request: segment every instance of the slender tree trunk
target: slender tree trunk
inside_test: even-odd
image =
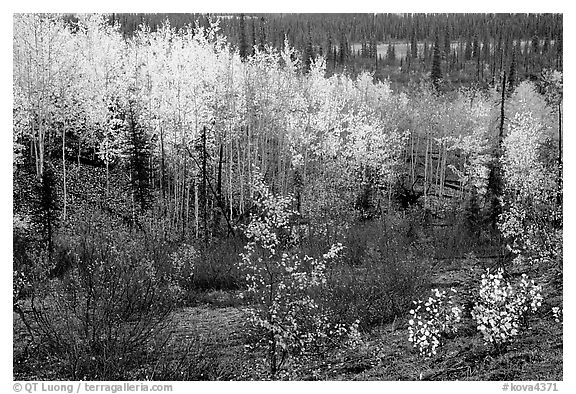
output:
[[[442,152],[441,147],[441,142],[438,146],[438,150],[437,161],[435,176],[435,185],[437,188],[436,193],[437,197],[441,198],[440,191],[440,183],[441,179],[440,175],[441,163]]]
[[[203,199],[202,203],[203,215],[203,219],[204,243],[207,244],[208,240],[208,220],[207,216],[208,210],[207,185],[207,161],[206,138],[206,126],[203,127],[202,136],[202,187]]]
[[[199,236],[199,201],[198,194],[199,192],[198,187],[198,183],[195,178],[194,183],[194,192],[195,200],[194,204],[195,216],[195,233],[197,239]]]
[[[229,157],[228,158],[228,165],[229,169],[228,176],[228,190],[229,210],[229,218],[231,222],[233,215],[233,194],[232,187],[233,165],[233,140],[230,132],[230,137],[228,153]]]
[[[501,153],[502,146],[504,135],[505,110],[506,85],[506,73],[503,73],[502,84],[502,89],[500,111],[499,137],[498,143],[499,153],[500,155]]]
[[[428,160],[429,152],[429,138],[428,133],[427,131],[426,142],[425,158],[424,173],[424,186],[423,190],[424,202],[424,207],[426,210],[427,206],[427,196],[428,170],[428,164],[429,158]]]
[[[135,201],[135,189],[133,186],[131,189],[131,204],[132,218],[132,222],[135,227],[136,222],[136,218]],[[131,170],[130,173],[130,183],[133,184],[133,175]]]
[[[444,186],[446,177],[446,173],[447,155],[447,148],[446,143],[443,143],[443,156],[441,170],[441,196],[444,196],[444,192],[445,188]]]
[[[414,148],[414,135],[412,131],[410,132],[411,150],[411,155],[410,159],[411,165],[411,184],[414,184],[415,178],[415,164],[414,153],[415,155]]]
[[[219,155],[218,173],[217,178],[217,192],[218,198],[222,198],[222,174],[223,154],[223,145],[222,143],[220,144]]]
[[[186,231],[188,228],[189,224],[189,220],[190,202],[190,191],[191,187],[190,183],[187,183],[187,187],[186,206],[186,220],[185,222],[186,224],[184,232],[184,236],[186,236]]]
[[[62,131],[62,155],[63,177],[63,220],[66,221],[67,215],[67,191],[66,172],[65,149],[65,143],[66,127],[64,124]],[[66,122],[63,123],[66,124]]]
[[[242,215],[244,211],[244,175],[242,157],[240,146],[240,138],[237,142],[237,163],[238,167],[239,193],[239,214]]]
[[[108,200],[109,196],[109,159],[110,161],[109,143],[110,142],[106,141],[105,148],[105,153],[106,157],[105,161],[106,173],[106,197]]]
[[[559,139],[558,146],[559,151],[558,154],[558,185],[557,200],[557,204],[560,205],[562,201],[563,191],[562,193],[563,187],[563,163],[562,140],[562,103],[558,103],[558,135]]]
[[[162,199],[164,200],[165,196],[165,189],[164,185],[165,181],[165,157],[164,138],[164,134],[162,126],[160,129],[160,152],[161,156],[160,165],[160,187]]]

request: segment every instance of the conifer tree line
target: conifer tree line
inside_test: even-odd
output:
[[[295,48],[303,53],[326,57],[328,71],[348,71],[354,73],[367,69],[376,71],[380,68],[399,66],[402,73],[419,72],[430,72],[436,39],[441,47],[441,54],[446,78],[450,79],[449,73],[461,75],[463,71],[469,76],[468,80],[499,84],[502,71],[509,73],[513,62],[515,74],[534,78],[543,68],[562,70],[562,14],[556,14],[224,14],[113,14],[108,17],[111,22],[119,22],[124,36],[131,36],[141,23],[147,23],[153,30],[168,18],[172,26],[178,28],[197,21],[207,27],[209,18],[221,17],[221,32],[246,55],[252,55],[255,47],[261,49],[266,45],[282,49],[285,36]],[[382,76],[391,76],[391,73],[382,72]],[[462,77],[452,76],[457,81]]]
[[[337,48],[338,34],[334,33],[333,49],[318,57],[313,44],[296,51],[287,37],[281,47],[233,44],[220,32],[218,21],[178,29],[169,21],[160,27],[143,26],[128,36],[120,23],[113,25],[102,15],[80,15],[77,20],[55,15],[16,15],[14,35],[14,128],[15,212],[38,218],[48,244],[53,230],[87,209],[99,208],[140,230],[151,227],[171,239],[208,239],[233,235],[252,211],[252,170],[257,167],[274,192],[294,195],[301,217],[331,224],[376,216],[389,209],[406,208],[420,200],[426,209],[439,210],[447,203],[459,205],[475,195],[489,201],[498,201],[497,171],[491,164],[513,115],[522,102],[534,103],[534,112],[553,142],[551,156],[561,159],[561,73],[545,70],[536,82],[526,82],[515,69],[516,55],[497,86],[487,90],[463,89],[442,96],[445,65],[443,31],[437,31],[427,53],[431,60],[430,83],[409,94],[392,91],[390,83],[376,81],[367,71],[354,76],[327,73],[331,62],[341,62],[347,46]],[[274,36],[266,25],[271,19],[239,16],[238,26],[244,26],[244,39],[260,43]],[[427,30],[420,26],[434,18],[415,19],[415,40]],[[38,205],[31,204],[26,197],[30,187],[38,191]],[[312,22],[304,26],[309,44],[317,29]],[[469,50],[472,58],[483,51],[472,43]],[[393,58],[395,47],[389,47],[386,57]],[[541,17],[525,16],[527,23]],[[449,21],[460,16],[442,16]]]

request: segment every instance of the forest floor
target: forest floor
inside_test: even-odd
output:
[[[532,317],[528,328],[501,354],[496,354],[484,343],[469,316],[464,315],[463,328],[443,346],[437,355],[430,359],[422,359],[408,341],[407,316],[363,334],[363,344],[356,348],[335,349],[323,355],[320,361],[299,365],[297,372],[288,364],[280,379],[319,380],[507,380],[515,381],[530,380],[563,380],[563,335],[562,324],[555,322],[551,314],[551,306],[562,304],[562,292],[547,293],[546,275],[539,277],[532,271],[530,275],[543,285],[544,302],[538,314]],[[263,352],[251,349],[249,345],[255,342],[254,334],[250,334],[245,307],[238,306],[236,294],[219,291],[206,294],[204,304],[180,309],[173,313],[169,328],[170,340],[166,348],[174,361],[169,367],[172,371],[168,376],[160,370],[148,377],[154,380],[257,380],[266,378]],[[433,287],[457,289],[460,299],[455,300],[464,305],[474,298],[472,285],[488,262],[477,261],[474,266],[465,266],[460,262],[437,268],[432,280]],[[14,379],[51,379],[49,373],[44,376],[30,375],[30,366],[24,370],[14,367]],[[17,352],[20,328],[15,314],[14,348]],[[181,376],[173,376],[174,369],[180,369]],[[32,370],[46,367],[36,364]],[[523,272],[523,268],[516,268],[516,274]]]
[[[364,344],[355,349],[340,349],[324,356],[321,362],[301,366],[296,378],[307,380],[511,380],[563,380],[563,326],[553,320],[550,306],[562,304],[562,293],[548,293],[546,283],[549,279],[544,275],[539,278],[543,286],[544,303],[539,313],[531,318],[529,327],[501,354],[495,354],[483,341],[470,319],[453,339],[447,341],[438,355],[430,359],[422,359],[408,341],[407,318],[377,328],[363,336]],[[246,316],[241,308],[225,305],[233,300],[234,296],[223,292],[215,292],[207,296],[209,304],[181,309],[174,316],[173,336],[180,342],[182,338],[198,338],[214,351],[210,353],[216,363],[211,367],[212,379],[258,379],[265,367],[257,362],[259,354],[246,350],[245,328]],[[467,304],[477,290],[472,287],[481,273],[491,262],[479,260],[475,266],[464,266],[460,261],[438,269],[432,280],[433,287],[444,288],[454,287],[458,292],[460,304]],[[513,274],[520,275],[527,267],[517,267]],[[285,377],[293,380],[294,374],[286,373]],[[539,273],[530,272],[531,277]]]

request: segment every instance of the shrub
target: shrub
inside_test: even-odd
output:
[[[418,348],[419,353],[426,357],[431,357],[436,354],[436,350],[441,345],[444,338],[448,335],[457,332],[457,324],[461,321],[462,309],[455,305],[445,292],[437,289],[432,289],[433,296],[429,296],[426,301],[414,301],[415,308],[410,311],[411,316],[408,329],[409,335],[408,340],[413,343],[413,347]],[[451,289],[451,292],[456,293],[456,289]]]
[[[414,299],[428,289],[429,272],[431,265],[420,249],[412,244],[406,219],[398,215],[388,215],[384,218],[362,222],[351,227],[342,241],[347,246],[343,251],[343,259],[328,268],[327,289],[323,303],[333,312],[339,321],[353,321],[359,318],[361,330],[367,330],[375,326],[392,322],[407,313]]]
[[[554,319],[557,323],[559,323],[563,324],[563,308],[557,307],[552,307],[552,312]]]
[[[290,356],[308,357],[331,342],[350,333],[356,338],[358,321],[349,327],[331,321],[329,312],[320,307],[317,296],[327,284],[326,267],[328,263],[338,258],[342,248],[341,244],[334,245],[320,258],[313,258],[307,255],[301,256],[291,250],[290,223],[295,214],[290,208],[291,198],[274,195],[269,190],[259,173],[255,172],[253,178],[254,201],[256,209],[244,231],[249,241],[245,247],[239,267],[246,275],[247,289],[244,294],[254,299],[249,309],[251,323],[256,327],[265,331],[261,342],[266,347],[270,373],[274,376]]]
[[[48,356],[57,360],[62,370],[57,372],[59,378],[112,380],[125,378],[131,370],[137,367],[147,352],[162,345],[160,334],[168,321],[168,317],[178,295],[170,278],[159,274],[154,262],[147,258],[145,247],[140,236],[112,224],[104,226],[96,221],[80,224],[68,235],[60,235],[59,248],[67,248],[72,256],[70,268],[58,277],[50,277],[46,271],[43,276],[35,276],[30,297],[19,302],[23,317],[30,328],[40,351]]]
[[[542,263],[555,268],[557,272],[561,272],[562,258],[562,188],[558,173],[557,162],[546,159],[545,151],[551,137],[547,126],[527,108],[522,108],[510,121],[507,135],[503,142],[504,152],[501,160],[504,171],[505,188],[502,203],[503,211],[499,218],[498,227],[507,241],[507,248],[517,256],[517,261],[526,260],[532,264]],[[527,100],[521,100],[524,106]]]
[[[476,321],[478,330],[482,333],[484,341],[493,345],[495,350],[499,352],[504,351],[508,343],[519,334],[521,325],[526,325],[529,314],[535,312],[541,305],[542,297],[540,293],[542,287],[535,285],[533,280],[529,281],[527,276],[523,274],[520,281],[514,285],[504,278],[502,269],[499,269],[495,274],[491,274],[489,270],[483,275],[479,292],[479,301],[474,305],[472,316]]]
[[[244,278],[238,268],[240,259],[239,255],[243,249],[245,241],[239,236],[220,239],[214,241],[206,247],[198,245],[196,248],[200,258],[196,261],[193,276],[193,284],[194,291],[210,290],[238,290],[244,282]]]

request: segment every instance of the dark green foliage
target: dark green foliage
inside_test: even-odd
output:
[[[443,55],[447,61],[449,57],[451,52],[451,41],[449,31],[449,26],[445,26],[447,27],[444,30],[444,39],[443,43],[444,43],[443,51]]]
[[[239,21],[239,53],[242,60],[246,59],[248,54],[248,48],[247,44],[245,22],[245,18],[244,14],[240,14]]]
[[[257,47],[256,32],[255,20],[253,17],[251,20],[251,43],[249,53],[252,55],[254,55]]]
[[[516,46],[513,47],[512,57],[510,65],[509,75],[508,82],[508,90],[510,94],[512,93],[516,85],[516,76],[517,72],[516,70],[517,66],[516,61],[517,54],[516,53]]]
[[[531,44],[531,49],[532,55],[540,55],[540,40],[538,36],[534,36],[532,39]]]
[[[486,197],[488,202],[488,217],[493,228],[496,230],[499,216],[502,212],[502,208],[500,202],[500,197],[502,196],[503,188],[502,171],[500,163],[498,160],[493,160],[489,166],[490,170],[489,175],[487,188],[488,192]]]
[[[472,58],[478,58],[480,55],[479,41],[477,36],[474,37],[474,38],[472,50]]]
[[[344,65],[347,61],[349,57],[349,48],[348,41],[344,32],[343,30],[340,34],[339,53],[339,60],[341,65]]]
[[[482,228],[483,224],[481,214],[481,210],[479,198],[477,191],[474,188],[472,192],[468,199],[464,208],[464,222],[469,236],[474,237],[478,237]]]
[[[406,178],[396,181],[394,189],[394,197],[399,206],[400,209],[405,210],[419,203],[419,199],[423,194],[423,192],[414,190],[414,184],[409,187],[406,183]]]
[[[45,163],[44,171],[38,184],[37,183],[32,215],[32,219],[38,227],[40,234],[50,256],[53,250],[53,236],[56,230],[58,223],[60,208],[58,200],[56,175],[54,169],[50,163]]]
[[[327,68],[332,67],[335,59],[333,48],[332,38],[329,34],[326,49],[326,56],[325,54]]]
[[[410,42],[410,52],[412,59],[417,59],[418,55],[418,47],[417,43],[416,34],[415,30],[413,30],[411,35]]]
[[[244,240],[239,237],[230,237],[228,238],[215,240],[214,243],[209,245],[203,257],[196,262],[192,275],[188,279],[188,287],[185,289],[188,297],[192,299],[196,297],[198,291],[215,290],[236,290],[240,288],[244,282],[244,277],[237,268],[237,264],[240,259],[239,254],[244,251]],[[199,251],[202,246],[198,246]]]
[[[308,37],[308,38],[303,56],[303,69],[306,74],[310,71],[312,62],[314,57],[314,54],[312,44],[312,39],[309,32]]]
[[[354,226],[348,231],[345,255],[345,263],[332,268],[329,275],[328,291],[324,303],[340,321],[352,321],[359,318],[362,329],[368,329],[381,324],[389,323],[406,314],[413,300],[427,288],[429,266],[414,247],[408,233],[409,221],[393,215],[384,218],[366,222]]]
[[[264,17],[261,17],[260,20],[259,37],[259,41],[258,48],[260,51],[264,51],[267,44],[266,34],[265,27],[265,21]]]
[[[130,185],[133,198],[133,204],[137,204],[141,213],[147,210],[151,207],[152,189],[150,182],[150,170],[151,146],[148,135],[143,127],[138,122],[135,103],[130,103],[126,115],[126,135],[125,154],[127,157],[127,164],[130,177]]]
[[[434,87],[437,91],[439,89],[441,80],[443,78],[441,66],[441,57],[439,45],[439,40],[437,36],[434,43],[433,53],[431,73],[431,80]]]
[[[562,34],[558,34],[557,41],[555,45],[556,49],[556,68],[560,70],[562,69],[563,63],[563,39]]]
[[[390,64],[394,64],[396,60],[395,47],[390,42],[388,45],[386,56],[387,62]]]
[[[58,237],[58,247],[72,252],[71,267],[58,278],[37,280],[32,285],[34,295],[29,301],[23,300],[18,303],[33,339],[32,344],[39,354],[49,354],[59,365],[58,377],[73,380],[84,379],[121,380],[130,378],[130,371],[136,370],[148,351],[160,345],[160,334],[177,295],[171,286],[171,278],[163,275],[154,262],[149,259],[145,240],[116,223],[111,223],[106,216],[92,215],[90,222],[79,223],[71,229],[69,234],[63,234]]]
[[[469,39],[466,43],[464,55],[464,59],[467,61],[472,59],[472,44],[470,40]]]

